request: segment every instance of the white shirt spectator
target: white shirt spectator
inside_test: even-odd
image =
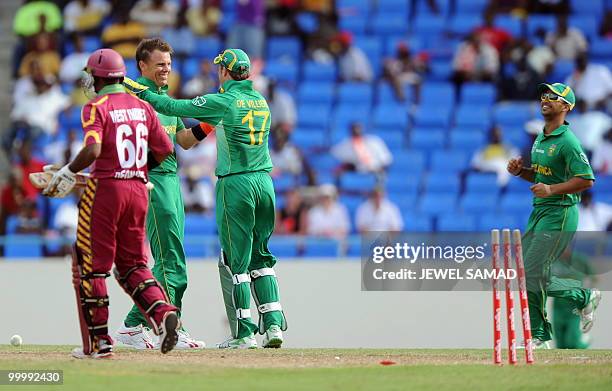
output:
[[[605,65],[595,64],[588,64],[583,74],[580,75],[575,72],[564,82],[574,90],[574,93],[582,99],[586,101],[588,107],[591,108],[598,102],[606,98],[612,94],[612,73]]]
[[[81,78],[82,72],[87,63],[90,53],[78,52],[74,52],[65,57],[62,61],[59,75],[61,82],[66,83],[72,83]]]
[[[577,231],[594,231],[605,232],[607,228],[612,222],[612,206],[599,202],[592,202],[589,206],[579,205],[579,221]]]
[[[457,71],[464,72],[478,76],[484,74],[496,74],[499,69],[500,63],[499,58],[499,54],[493,46],[485,42],[480,42],[479,51],[470,41],[461,43],[456,52],[453,59],[453,69]]]
[[[393,203],[386,199],[382,199],[379,209],[377,208],[373,200],[369,199],[359,206],[356,213],[356,225],[360,232],[377,231],[401,231],[403,228],[403,221],[398,207]]]
[[[74,201],[68,200],[60,205],[56,212],[54,220],[54,226],[59,230],[67,237],[72,237],[76,236],[77,227],[78,221],[78,208]]]
[[[541,45],[533,48],[527,55],[527,62],[530,67],[539,74],[542,75],[546,72],[548,67],[554,63],[555,59],[555,55],[551,48],[545,45]]]
[[[292,96],[286,92],[279,89],[276,89],[274,93],[274,99],[268,102],[274,124],[278,124],[282,123],[291,125],[291,126],[295,125],[297,115],[295,103]]]
[[[362,172],[379,172],[391,163],[393,159],[392,155],[385,143],[381,138],[375,135],[364,135],[357,138],[351,136],[332,147],[331,154],[342,163],[346,163],[354,165],[357,171]]]
[[[343,239],[350,232],[350,218],[346,207],[335,200],[336,192],[335,186],[326,184],[319,187],[320,197],[320,201],[308,211],[307,220],[307,234],[339,239]]]
[[[89,30],[98,26],[102,23],[103,18],[107,15],[110,10],[109,4],[103,0],[89,0],[87,6],[84,6],[81,1],[73,0],[67,4],[64,10],[64,27],[67,32],[82,31]]]
[[[69,107],[70,103],[70,98],[62,93],[58,85],[54,85],[42,94],[40,94],[33,90],[27,94],[22,96],[16,101],[11,115],[11,119],[16,120],[26,121],[29,125],[39,127],[46,133],[52,135],[57,131],[59,113]]]
[[[604,135],[612,126],[612,117],[605,113],[600,111],[586,111],[588,112],[572,114],[566,119],[571,125],[571,129],[578,138],[584,148],[590,151],[593,151],[602,144]]]
[[[186,209],[194,208],[199,206],[207,210],[214,208],[215,202],[213,192],[214,192],[213,187],[208,181],[199,180],[191,190],[188,185],[184,180],[181,184],[183,200]]]
[[[587,42],[583,34],[578,29],[572,28],[568,28],[566,36],[559,37],[556,31],[549,32],[546,37],[546,44],[552,47],[559,59],[573,60],[581,53],[587,50]]]
[[[302,156],[299,151],[294,145],[287,143],[279,150],[273,149],[270,150],[270,156],[274,167],[274,171],[279,171],[282,173],[288,173],[294,175],[300,175],[303,167]]]
[[[216,165],[217,156],[216,141],[216,136],[214,132],[206,137],[202,142],[187,150],[180,148],[176,149],[178,159],[181,163],[181,170],[183,175],[187,175],[193,167],[199,170],[198,177],[214,177],[214,173]]]
[[[130,13],[131,19],[146,25],[148,36],[159,36],[164,28],[175,26],[178,10],[178,6],[176,2],[170,1],[162,1],[163,5],[159,8],[156,8],[153,0],[140,0],[135,4]]]
[[[612,142],[605,140],[594,149],[591,163],[593,168],[597,173],[601,173],[605,174],[612,175]]]
[[[373,71],[369,60],[363,51],[359,47],[351,46],[339,59],[339,63],[340,75],[343,80],[350,81],[360,81],[369,82],[373,80]]]

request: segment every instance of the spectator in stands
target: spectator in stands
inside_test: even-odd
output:
[[[529,13],[546,14],[565,15],[569,14],[570,10],[570,0],[527,0],[527,9]]]
[[[80,34],[75,34],[72,38],[74,46],[74,51],[66,56],[62,61],[60,68],[59,74],[61,82],[66,83],[74,83],[81,79],[82,72],[87,63],[90,53],[84,52],[83,39]]]
[[[18,151],[18,161],[15,167],[21,171],[21,186],[23,190],[23,196],[25,200],[31,200],[35,201],[40,191],[34,187],[29,180],[29,174],[35,172],[41,172],[45,163],[32,156],[32,145],[30,141],[24,141]]]
[[[147,36],[159,36],[163,29],[175,26],[179,9],[177,2],[162,0],[139,0],[134,6],[130,14],[131,19],[144,25],[147,32]]]
[[[557,29],[548,33],[546,37],[546,44],[552,48],[558,58],[568,60],[573,60],[588,49],[588,45],[586,39],[581,31],[575,28],[568,26],[568,22],[567,15],[559,15],[557,19]]]
[[[195,35],[202,36],[216,35],[220,21],[221,21],[222,15],[220,8],[221,4],[221,0],[203,0],[197,5],[190,6],[186,15],[188,26]]]
[[[581,202],[579,205],[580,218],[578,222],[578,231],[596,231],[603,232],[612,230],[612,206],[601,202],[595,202],[593,199],[593,193],[589,190],[582,193]]]
[[[263,59],[265,42],[265,0],[241,0],[236,3],[236,18],[235,22],[231,27],[227,38],[229,47],[241,48],[248,54],[251,59]]]
[[[181,60],[190,57],[194,52],[196,43],[195,38],[188,25],[186,17],[186,8],[181,8],[176,17],[175,25],[164,29],[161,34],[164,39],[170,44],[174,51],[173,57]]]
[[[602,111],[588,110],[586,103],[583,99],[577,99],[574,108],[568,116],[566,121],[571,122],[572,130],[578,138],[585,149],[589,151],[593,151],[604,142],[605,133],[612,127],[612,118],[606,113]]]
[[[217,157],[216,140],[216,136],[215,132],[212,132],[200,143],[187,150],[180,148],[177,149],[177,157],[181,164],[182,175],[185,177],[193,166],[200,170],[200,178],[209,177],[215,182],[216,178],[214,174],[215,170]],[[185,121],[186,127],[189,127],[189,123]]]
[[[326,184],[319,187],[319,201],[308,211],[307,232],[309,235],[313,235],[337,239],[344,239],[350,230],[350,220],[348,212],[345,206],[340,203],[336,200],[337,192],[335,186],[330,184]]]
[[[331,154],[342,163],[342,170],[356,171],[360,172],[381,174],[393,161],[393,156],[384,142],[381,138],[375,135],[364,135],[362,124],[355,122],[350,125],[350,136],[332,147]]]
[[[9,173],[7,183],[2,188],[0,195],[1,202],[0,209],[0,236],[4,236],[6,233],[6,226],[7,220],[10,216],[17,215],[21,209],[25,199],[25,192],[23,188],[23,172],[17,167],[13,167]],[[0,244],[0,256],[3,248]]]
[[[296,106],[293,98],[290,94],[283,90],[278,88],[276,80],[272,79],[268,81],[268,90],[266,96],[273,121],[273,127],[278,127],[290,133],[295,125],[297,116]]]
[[[551,73],[554,67],[554,63],[556,59],[556,56],[552,49],[546,44],[542,44],[534,45],[529,42],[527,53],[526,53],[528,65],[535,71],[536,71],[541,78],[545,77]],[[536,34],[536,36],[542,37],[541,42],[544,42],[546,33],[542,28]],[[525,42],[528,42],[526,39]]]
[[[338,33],[331,41],[330,52],[335,55],[338,61],[339,73],[340,78],[344,81],[371,82],[373,79],[373,72],[371,64],[364,52],[359,47],[352,45],[353,37],[351,33],[345,31]]]
[[[108,14],[110,10],[110,5],[104,0],[73,0],[68,3],[64,9],[64,28],[66,33],[77,35],[93,35],[98,36],[101,32],[101,27],[103,20]]]
[[[73,192],[71,197],[68,197],[58,208],[54,216],[53,227],[58,230],[61,237],[66,242],[62,247],[59,253],[53,255],[60,256],[69,255],[71,252],[71,244],[76,236],[78,217],[78,208],[77,206],[80,196],[79,192]]]
[[[500,100],[532,100],[537,98],[537,86],[540,80],[540,78],[534,70],[530,68],[525,57],[524,57],[517,62],[515,71],[511,75],[504,74],[499,86]]]
[[[289,141],[289,133],[281,129],[276,128],[273,134],[274,136],[273,145],[270,154],[274,167],[271,175],[276,176],[286,174],[297,176],[301,175],[304,171],[304,160],[302,154],[296,146]]]
[[[285,194],[285,201],[283,206],[276,215],[277,220],[275,226],[275,234],[288,235],[302,235],[306,233],[307,217],[307,209],[302,199],[301,193],[296,189],[289,189]]]
[[[603,174],[612,175],[612,127],[607,132],[602,142],[594,149],[592,162],[594,170],[599,173]]]
[[[383,66],[383,77],[388,79],[397,97],[401,102],[406,100],[404,89],[407,85],[412,85],[416,104],[420,101],[420,89],[423,75],[429,71],[429,57],[426,52],[422,52],[416,55],[412,55],[407,43],[402,42],[398,44],[395,58],[390,58],[385,60]]]
[[[599,36],[605,39],[610,40],[612,39],[612,10],[608,10],[605,15],[602,21],[599,30]]]
[[[17,216],[18,220],[16,230],[17,233],[22,234],[43,234],[42,222],[37,209],[36,200],[26,199],[23,203],[21,207]]]
[[[135,55],[137,46],[140,41],[147,36],[146,28],[140,23],[129,19],[129,14],[123,13],[122,14],[118,14],[114,22],[103,30],[101,39],[105,47],[108,47],[116,51],[125,58],[132,59]]]
[[[74,159],[82,147],[82,141],[77,136],[77,131],[74,129],[70,129],[67,134],[67,139],[61,138],[44,146],[43,151],[46,161],[50,162],[59,166],[63,166]]]
[[[270,36],[287,35],[298,35],[300,31],[296,19],[300,5],[298,0],[276,0],[268,3],[266,23],[266,34]]]
[[[181,183],[183,199],[186,213],[205,213],[214,209],[214,189],[210,182],[206,179],[202,179],[201,171],[198,167],[191,166],[188,170],[185,179]]]
[[[493,81],[498,74],[500,63],[499,55],[494,47],[471,34],[464,42],[460,44],[453,58],[453,80],[459,89],[462,83],[469,81]]]
[[[32,77],[33,88],[21,96],[15,101],[11,116],[13,123],[12,129],[8,133],[4,145],[9,150],[15,138],[21,131],[24,139],[32,139],[42,132],[51,135],[55,134],[57,130],[59,113],[69,107],[70,101],[68,97],[62,93],[60,88],[56,83],[55,77],[51,75],[44,75],[40,73]]]
[[[483,15],[484,22],[483,26],[476,28],[473,33],[476,38],[488,43],[496,49],[500,54],[512,40],[512,35],[501,27],[495,26],[495,14],[490,9],[486,9]]]
[[[575,69],[571,76],[564,82],[574,90],[576,95],[581,97],[586,102],[588,110],[599,109],[605,110],[610,108],[610,99],[612,96],[612,73],[608,67],[604,65],[589,63],[587,54],[585,52],[576,58]]]
[[[380,187],[376,187],[370,195],[369,199],[359,206],[356,213],[356,225],[361,234],[373,231],[402,231],[403,227],[403,220],[398,207],[385,197],[384,189]]]
[[[510,179],[510,174],[506,171],[506,166],[509,159],[518,154],[518,150],[514,147],[503,142],[501,129],[497,126],[493,126],[490,131],[490,137],[488,145],[474,153],[471,164],[474,169],[483,172],[493,172],[497,174],[497,182],[499,186],[505,186]]]
[[[38,62],[42,69],[42,73],[58,76],[61,64],[61,58],[57,50],[55,50],[52,38],[48,33],[43,33],[36,35],[33,39],[33,46],[32,50],[26,53],[21,62],[19,69],[19,77],[27,76],[31,70],[30,63],[34,61]]]
[[[218,81],[214,75],[215,74],[212,67],[212,61],[209,59],[203,59],[200,63],[199,73],[195,75],[183,85],[182,91],[183,97],[190,98],[211,93],[216,92]]]

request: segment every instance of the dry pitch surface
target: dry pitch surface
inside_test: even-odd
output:
[[[174,389],[189,390],[346,390],[459,390],[498,389],[523,390],[527,389],[570,390],[612,390],[612,350],[536,351],[536,365],[528,366],[521,361],[517,367],[506,365],[499,367],[492,366],[490,350],[370,349],[296,349],[237,351],[222,351],[210,349],[197,352],[173,352],[165,356],[155,352],[136,352],[119,348],[112,360],[76,360],[69,356],[70,346],[31,346],[15,347],[0,345],[0,369],[60,369],[64,371],[64,386],[32,386],[36,390],[47,388],[66,390],[170,390]],[[31,386],[19,386],[18,390],[27,390]],[[388,360],[394,365],[380,365]],[[0,391],[14,387],[0,386]]]

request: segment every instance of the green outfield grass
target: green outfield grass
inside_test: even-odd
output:
[[[536,365],[528,366],[522,362],[516,367],[507,366],[497,367],[490,364],[491,351],[486,350],[386,349],[296,349],[237,351],[222,351],[209,349],[198,352],[173,352],[166,356],[153,352],[137,352],[119,349],[112,360],[80,360],[70,359],[70,346],[40,346],[26,345],[18,348],[0,344],[0,369],[60,369],[64,371],[64,386],[20,386],[18,390],[34,389],[83,390],[136,390],[143,391],[156,389],[171,390],[309,390],[408,390],[523,390],[528,389],[557,390],[612,390],[612,350],[536,351]],[[379,363],[383,360],[394,361],[396,365],[384,366]],[[0,391],[7,388],[0,386]]]

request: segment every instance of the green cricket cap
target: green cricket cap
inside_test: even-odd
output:
[[[570,87],[562,83],[546,84],[548,83],[542,83],[538,85],[537,89],[540,94],[547,90],[549,90],[558,95],[564,101],[570,105],[570,111],[574,106],[576,101],[574,92]]]
[[[242,74],[247,73],[250,68],[250,60],[247,54],[243,50],[239,49],[225,49],[222,53],[215,57],[214,64],[219,64],[223,66],[233,73]]]

